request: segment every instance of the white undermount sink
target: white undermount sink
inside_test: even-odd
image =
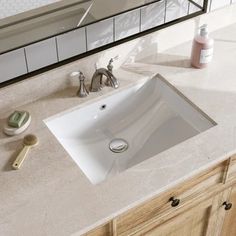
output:
[[[161,152],[170,148],[216,125],[212,120],[178,91],[159,75],[153,78],[116,93],[101,100],[88,105],[70,110],[49,118],[45,122],[50,130],[84,173],[93,184],[98,184],[106,179],[156,155]]]

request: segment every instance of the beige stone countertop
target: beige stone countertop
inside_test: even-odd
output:
[[[201,70],[194,69],[189,67],[190,43],[184,44],[156,56],[151,56],[138,63],[124,66],[119,72],[121,86],[117,91],[110,88],[105,88],[99,94],[91,94],[88,98],[80,99],[75,96],[77,87],[71,86],[67,81],[55,82],[57,77],[64,70],[71,71],[77,66],[71,65],[50,72],[51,80],[46,80],[47,84],[38,85],[37,90],[33,87],[37,80],[47,77],[47,73],[37,79],[33,78],[10,86],[4,89],[0,89],[0,127],[2,128],[8,116],[13,109],[26,109],[32,114],[32,122],[30,128],[24,133],[36,133],[41,143],[32,150],[22,169],[16,171],[11,169],[11,164],[20,148],[24,134],[14,137],[8,137],[0,131],[0,235],[7,236],[43,236],[52,236],[79,235],[109,220],[125,211],[179,183],[223,160],[236,151],[236,28],[235,24],[214,33],[215,43],[215,51],[214,60],[208,68]],[[126,88],[141,79],[160,73],[215,121],[218,125],[135,166],[110,179],[97,185],[91,184],[84,174],[50,132],[42,120],[75,106],[83,106],[97,100]],[[132,71],[140,73],[135,75]]]

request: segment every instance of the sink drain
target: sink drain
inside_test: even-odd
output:
[[[121,138],[117,139],[114,139],[110,142],[109,147],[112,152],[117,153],[121,153],[125,152],[128,148],[129,146],[128,142],[123,139],[119,139]]]

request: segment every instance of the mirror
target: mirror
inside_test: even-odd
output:
[[[38,0],[0,0],[0,87],[4,86],[29,77],[35,75],[86,56],[106,49],[125,42],[134,38],[139,37],[207,12],[208,0],[46,0],[42,1]]]
[[[51,36],[71,30],[79,26],[83,26],[102,19],[142,6],[149,3],[159,1],[157,0],[47,0],[43,1],[31,0],[1,0],[0,17],[0,53],[32,43]]]

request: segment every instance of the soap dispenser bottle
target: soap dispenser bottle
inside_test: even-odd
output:
[[[196,35],[193,41],[192,51],[191,56],[191,65],[196,68],[203,68],[207,66],[209,62],[211,62],[213,55],[213,51],[214,41],[213,39],[209,37],[208,28],[206,24],[205,24],[200,27],[200,33]]]

